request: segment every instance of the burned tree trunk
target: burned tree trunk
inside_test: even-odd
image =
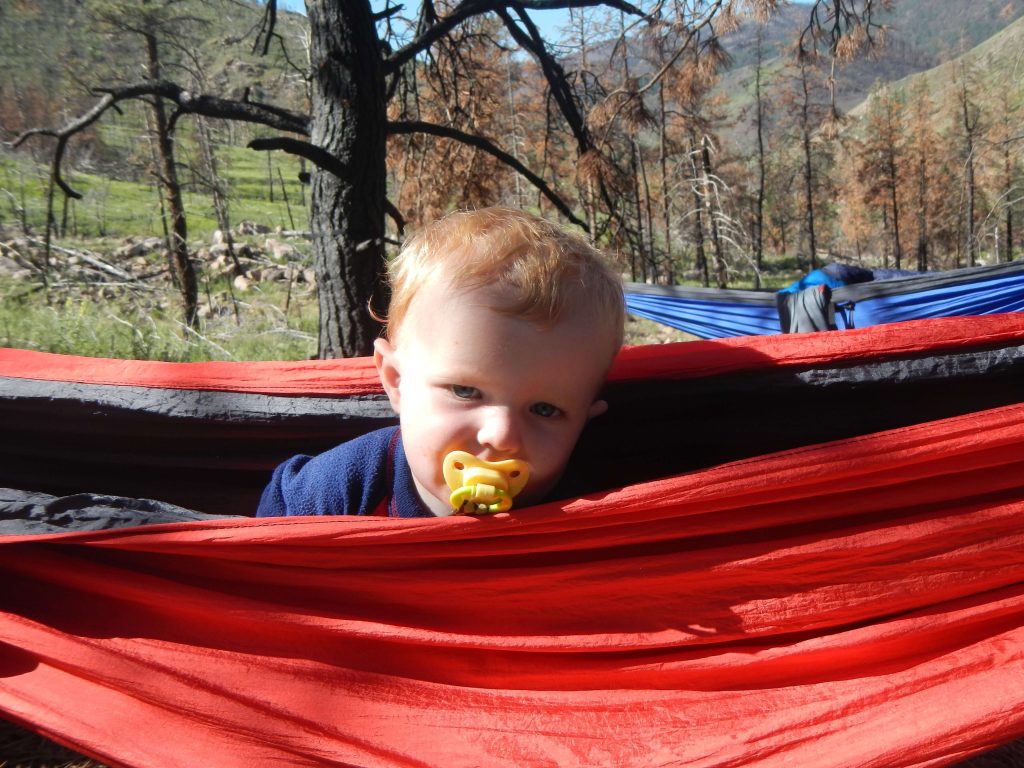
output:
[[[802,95],[799,114],[801,137],[801,144],[803,155],[803,173],[805,208],[804,214],[806,231],[808,239],[809,263],[809,270],[817,269],[817,246],[814,201],[814,191],[815,183],[811,144],[812,130],[810,112],[810,95],[806,62],[800,61],[800,68]]]
[[[367,309],[372,300],[374,308],[382,312],[388,305],[380,277],[384,260],[384,231],[386,188],[386,96],[382,57],[369,3],[362,0],[340,3],[327,0],[308,0],[307,8],[312,40],[312,112],[310,126],[310,142],[337,160],[334,173],[318,167],[312,173],[311,222],[320,314],[319,357],[326,358],[369,355],[381,327]]]
[[[163,188],[171,218],[171,226],[168,239],[168,247],[171,254],[171,262],[182,298],[184,322],[188,327],[195,327],[198,316],[198,289],[195,271],[189,256],[187,241],[187,223],[180,184],[178,180],[175,160],[173,139],[163,100],[160,96],[154,96],[152,103],[152,110],[155,124],[156,142],[159,164],[158,175]],[[143,35],[146,41],[147,61],[146,66],[149,80],[160,81],[160,65],[157,39],[155,33],[149,32]]]

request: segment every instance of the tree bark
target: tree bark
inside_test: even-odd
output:
[[[755,270],[755,289],[760,289],[763,263],[763,241],[766,176],[764,134],[764,100],[762,95],[763,45],[763,35],[760,27],[758,27],[756,37],[755,103],[755,114],[757,149],[757,164],[758,174],[753,233],[753,243]]]
[[[977,259],[977,248],[975,215],[976,205],[976,186],[974,161],[975,147],[975,134],[977,127],[977,118],[971,114],[971,103],[967,80],[968,75],[965,69],[962,73],[960,93],[962,117],[962,126],[964,131],[965,175],[966,197],[966,215],[965,227],[967,267],[975,266]]]
[[[898,178],[896,162],[896,148],[890,144],[887,154],[887,170],[889,177],[890,204],[892,213],[893,227],[893,238],[892,238],[895,269],[902,269],[902,252],[900,240],[901,236],[899,219],[898,190]]]
[[[667,285],[675,284],[674,265],[672,251],[672,229],[670,185],[668,167],[667,125],[668,115],[666,104],[664,83],[660,83],[658,89],[659,117],[659,160],[661,191],[661,204],[662,224],[664,232],[665,273],[664,278]]]
[[[800,112],[803,156],[803,170],[805,193],[805,214],[806,232],[808,237],[809,259],[809,269],[817,269],[817,247],[814,208],[814,180],[813,161],[811,149],[810,98],[807,67],[802,61],[800,67],[802,92],[801,113]]]
[[[711,240],[715,256],[716,279],[718,288],[723,289],[728,286],[728,273],[717,220],[713,206],[713,200],[711,179],[712,171],[709,143],[706,135],[701,138],[701,175],[704,194],[705,210],[708,218]]]
[[[1015,172],[1015,160],[1011,148],[1010,138],[1013,131],[1010,108],[1007,102],[1008,95],[1004,93],[1001,111],[1003,116],[1001,128],[1002,136],[1003,182],[1002,194],[1005,201],[1004,234],[1004,254],[996,254],[996,261],[1009,262],[1013,260],[1013,244],[1014,228],[1013,217],[1015,186],[1014,182]]]
[[[1007,204],[1005,219],[1005,254],[1003,260],[1005,262],[1009,262],[1013,260],[1013,239],[1014,233],[1012,204]]]
[[[927,172],[925,156],[922,150],[918,162],[918,187],[917,220],[918,231],[917,244],[917,271],[926,271],[928,267],[928,244],[927,221]]]
[[[310,128],[311,143],[337,159],[339,175],[314,167],[311,182],[311,223],[320,315],[319,358],[369,356],[382,325],[369,312],[370,301],[382,315],[389,301],[383,281],[386,175],[387,98],[380,46],[369,0],[306,0],[312,43],[312,110]]]
[[[694,202],[692,233],[695,249],[695,266],[700,276],[703,287],[709,287],[709,272],[705,246],[705,239],[702,218],[702,211],[704,207],[700,184],[701,179],[697,156],[698,152],[696,136],[691,128],[689,139],[689,153],[692,177],[692,191]]]
[[[233,238],[230,227],[230,221],[228,211],[228,202],[225,195],[223,183],[219,173],[216,155],[209,127],[205,118],[199,117],[196,122],[196,134],[201,157],[205,168],[206,182],[211,195],[218,226],[222,233],[236,276],[244,273],[243,269],[234,248]]]
[[[198,321],[198,287],[195,272],[188,253],[187,234],[187,225],[181,188],[178,178],[174,152],[174,145],[162,97],[155,96],[152,103],[156,132],[156,142],[160,167],[159,175],[171,217],[171,226],[168,246],[172,256],[171,260],[183,301],[183,320],[186,326],[195,327]],[[152,81],[160,81],[159,49],[155,32],[144,33],[147,53],[147,74]]]
[[[929,117],[924,100],[924,95],[919,93],[915,101],[914,130],[914,159],[916,164],[917,186],[915,203],[917,226],[916,270],[925,272],[928,268],[929,235],[928,226],[928,201],[929,195],[928,154],[925,144],[927,121]]]

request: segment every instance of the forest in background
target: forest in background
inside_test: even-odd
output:
[[[783,5],[766,23],[728,14],[699,29],[639,23],[609,9],[577,9],[549,47],[565,74],[591,143],[580,153],[579,126],[567,126],[539,63],[516,49],[498,18],[489,14],[471,17],[412,61],[389,106],[389,120],[441,127],[433,133],[392,134],[387,144],[388,248],[393,250],[403,232],[456,207],[503,203],[527,208],[581,229],[616,257],[627,280],[773,289],[828,260],[907,269],[944,269],[1009,260],[1021,249],[1020,78],[1024,3],[900,0],[857,34],[844,37],[837,62],[793,55],[811,6]],[[77,278],[53,277],[92,256],[119,270],[134,257],[133,277],[155,271],[174,276],[169,247],[146,250],[126,237],[173,239],[151,103],[131,101],[92,124],[68,142],[62,172],[83,198],[70,199],[48,184],[54,142],[37,136],[0,152],[0,223],[7,241],[2,256],[14,262],[2,290],[20,301],[81,282],[97,283],[80,269]],[[256,283],[269,308],[270,325],[299,346],[269,354],[307,356],[307,338],[315,333],[315,307],[295,318],[316,280],[303,232],[309,230],[305,161],[292,155],[245,148],[277,133],[257,124],[185,117],[175,131],[175,162],[188,222],[188,260],[205,280],[191,334],[213,340],[201,323],[240,317],[241,293]],[[92,88],[134,81],[147,65],[146,41],[132,26],[131,3],[20,0],[0,7],[0,128],[7,143],[29,128],[61,125],[88,111],[98,98]],[[306,17],[280,11],[265,56],[256,45],[266,18],[260,5],[239,0],[164,0],[158,30],[163,68],[197,90],[305,111],[309,102],[310,39]],[[149,316],[174,313],[165,297],[139,302],[138,288],[121,290],[104,269],[103,287],[93,294],[114,301],[127,295]],[[414,33],[416,20],[381,2],[381,34],[395,46]],[[140,348],[138,322],[112,311],[114,319],[134,326],[135,354],[177,355],[173,350]],[[533,180],[509,168],[509,159],[537,175]],[[451,137],[485,137],[486,147]]]

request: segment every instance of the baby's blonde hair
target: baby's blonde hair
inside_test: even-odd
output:
[[[431,280],[440,278],[456,288],[474,289],[493,284],[509,290],[513,298],[508,305],[494,308],[499,312],[528,320],[543,328],[555,324],[569,301],[593,313],[595,321],[606,321],[614,336],[614,348],[622,344],[625,309],[621,278],[608,267],[601,252],[579,237],[567,233],[550,222],[516,209],[501,206],[474,210],[453,212],[427,226],[406,241],[397,257],[388,266],[391,296],[387,320],[387,337],[393,343],[416,293]]]

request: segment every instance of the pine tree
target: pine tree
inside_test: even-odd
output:
[[[889,266],[889,254],[896,269],[902,269],[901,218],[901,199],[906,172],[904,167],[905,141],[901,104],[889,87],[880,87],[872,94],[867,118],[864,125],[865,137],[856,161],[865,205],[879,215],[883,224],[883,266]]]

